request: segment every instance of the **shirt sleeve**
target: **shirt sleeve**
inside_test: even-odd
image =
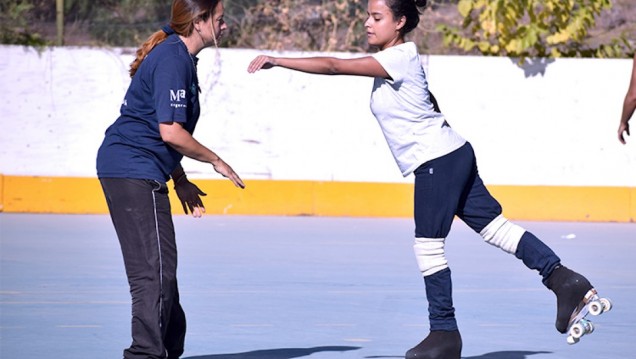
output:
[[[192,70],[187,62],[177,56],[162,59],[157,65],[153,74],[154,82],[153,94],[158,123],[173,122],[178,122],[185,123],[188,119],[188,108],[191,104],[191,97],[196,95],[196,89],[192,90]]]
[[[372,55],[381,65],[391,78],[394,84],[399,85],[404,79],[405,73],[408,63],[408,56],[402,48],[396,47],[391,47],[387,49],[379,52]]]

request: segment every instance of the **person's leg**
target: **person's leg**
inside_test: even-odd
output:
[[[423,164],[415,172],[415,243],[414,248],[418,265],[424,279],[429,308],[430,333],[424,340],[406,353],[406,358],[428,358],[460,359],[462,343],[455,316],[452,298],[452,288],[451,271],[447,264],[444,251],[445,240],[450,230],[462,192],[470,173],[471,165],[467,144],[461,148],[447,155]]]
[[[559,258],[555,252],[533,234],[506,219],[502,214],[502,209],[500,205],[488,191],[480,178],[475,164],[474,172],[469,189],[462,197],[459,205],[458,216],[470,227],[482,236],[486,242],[516,256],[530,269],[537,270],[543,279],[543,283],[557,295],[557,314],[556,327],[559,332],[565,332],[570,316],[587,292],[593,287],[584,277],[562,266]]]
[[[155,191],[155,205],[157,216],[157,230],[159,238],[162,267],[162,310],[161,323],[163,343],[166,350],[168,359],[175,359],[182,355],[184,351],[184,345],[186,330],[186,321],[185,314],[180,304],[177,280],[177,248],[167,187],[162,184],[160,188]]]
[[[186,323],[185,314],[178,300],[178,292],[177,294],[177,301],[173,303],[170,313],[170,320],[168,325],[168,329],[164,337],[164,344],[168,352],[168,356],[167,359],[177,359],[184,353],[184,347],[186,328]]]
[[[516,256],[529,268],[536,270],[545,278],[559,265],[560,259],[552,250],[535,236],[521,227],[511,222],[502,215],[502,207],[486,188],[478,173],[476,160],[469,183],[459,203],[457,215],[470,227],[482,236],[486,242]]]
[[[166,359],[166,348],[164,344],[166,297],[172,303],[173,291],[170,287],[176,288],[176,280],[171,280],[172,265],[165,267],[165,261],[171,257],[166,251],[170,246],[165,244],[165,233],[173,232],[171,218],[169,229],[166,229],[165,215],[159,215],[158,205],[166,205],[162,197],[167,201],[167,187],[155,181],[128,179],[100,179],[108,205],[111,216],[121,247],[132,299],[132,311],[131,332],[133,341],[130,347],[123,352],[126,359]]]

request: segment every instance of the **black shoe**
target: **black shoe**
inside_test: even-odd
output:
[[[554,292],[557,298],[557,316],[555,325],[557,330],[561,333],[565,333],[569,324],[571,318],[573,314],[577,309],[583,300],[585,296],[593,287],[589,281],[583,276],[563,266],[559,266],[551,273],[545,281],[545,285]]]
[[[453,331],[431,331],[427,337],[415,347],[407,351],[405,358],[408,359],[460,359],[461,357],[462,342],[460,334],[458,330]]]

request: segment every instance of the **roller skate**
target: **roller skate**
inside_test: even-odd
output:
[[[407,351],[405,358],[408,359],[460,359],[461,356],[462,342],[459,330],[453,331],[431,331],[427,337],[415,347]]]
[[[546,286],[554,292],[557,297],[557,316],[555,325],[557,330],[561,333],[568,333],[567,340],[568,344],[574,344],[578,342],[583,335],[592,333],[595,329],[592,323],[587,317],[588,314],[599,315],[610,310],[613,305],[609,299],[599,297],[597,291],[585,277],[563,266],[558,266],[545,281]]]

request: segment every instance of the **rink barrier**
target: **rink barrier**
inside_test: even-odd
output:
[[[399,183],[296,181],[256,180],[246,180],[246,189],[237,189],[230,181],[223,179],[191,179],[208,195],[203,198],[207,214],[297,216],[396,217],[411,217],[413,210],[413,184]],[[519,220],[609,222],[636,222],[636,187],[588,187],[488,185],[489,190],[503,206],[506,217]],[[96,178],[65,177],[0,176],[0,211],[15,213],[106,214],[107,208],[99,182]],[[174,214],[184,214],[169,181],[172,210]]]

